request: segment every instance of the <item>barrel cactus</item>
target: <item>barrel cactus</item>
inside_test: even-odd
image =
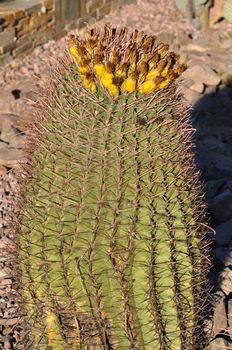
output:
[[[22,199],[19,220],[19,255],[26,332],[23,349],[48,350],[84,349],[117,350],[129,349],[138,350],[190,350],[203,349],[203,329],[202,310],[207,299],[204,290],[208,261],[204,206],[197,172],[194,165],[188,113],[177,91],[175,80],[186,67],[179,62],[179,57],[169,50],[168,45],[156,44],[156,37],[147,35],[140,31],[129,32],[127,28],[118,30],[106,24],[104,30],[88,29],[83,37],[70,36],[69,54],[63,61],[40,104],[40,112],[35,123],[35,136],[30,146],[32,151]]]

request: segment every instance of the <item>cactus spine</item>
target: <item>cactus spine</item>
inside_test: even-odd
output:
[[[32,156],[20,220],[20,255],[23,291],[26,307],[29,336],[24,342],[24,348],[40,350],[88,349],[115,350],[131,349],[138,350],[194,350],[204,348],[199,345],[201,321],[199,313],[202,306],[202,288],[207,263],[204,218],[204,209],[191,149],[191,133],[186,110],[182,107],[173,80],[186,68],[178,62],[179,58],[164,45],[156,45],[155,38],[136,31],[131,34],[125,29],[118,31],[106,25],[103,33],[94,29],[87,31],[85,38],[70,37],[70,54],[73,64],[68,57],[55,80],[52,90],[42,104],[42,113],[37,122],[37,139]]]

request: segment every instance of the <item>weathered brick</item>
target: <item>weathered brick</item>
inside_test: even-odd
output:
[[[55,24],[56,32],[58,33],[62,31],[62,30],[65,26],[65,22],[63,10],[63,0],[54,0],[55,8]],[[82,1],[81,2],[82,4]]]
[[[1,11],[0,14],[0,21],[3,27],[4,28],[9,27],[13,27],[17,22],[16,18],[15,17],[13,12],[7,11]]]
[[[121,6],[122,4],[134,2],[137,0],[48,0],[18,0],[16,1],[4,2],[4,6],[0,5],[0,54],[0,64],[8,63],[12,58],[9,51],[13,51],[13,55],[18,56],[30,52],[35,47],[53,38],[57,39],[65,35],[67,30],[74,29],[77,27],[81,28],[87,24],[94,24],[96,20],[102,17]],[[15,40],[1,39],[5,37],[5,28],[9,29],[12,27],[15,31]]]
[[[35,30],[39,30],[40,28],[44,27],[54,19],[54,12],[52,11],[50,11],[44,14],[33,13],[31,16],[26,18],[19,22],[19,23],[16,28],[17,38],[19,38],[24,35],[28,34]]]
[[[112,3],[111,2],[104,5],[99,8],[99,19],[110,13],[112,9]]]
[[[30,34],[26,34],[18,38],[16,38],[16,46],[18,47],[24,45],[27,41],[28,43],[29,37],[31,34],[30,32]]]
[[[18,38],[28,33],[29,29],[29,25],[30,19],[31,18],[27,17],[19,21],[19,22],[16,27],[16,37]]]
[[[54,30],[51,25],[50,27],[45,27],[47,28],[37,31],[35,31],[31,36],[30,34],[30,39],[32,40],[34,48],[50,40],[54,37]]]
[[[32,50],[33,49],[32,42],[29,37],[28,40],[25,44],[24,44],[16,48],[13,52],[13,56],[16,57],[17,57],[30,53]]]
[[[42,3],[37,3],[39,4],[35,4],[35,5],[30,7],[26,9],[27,14],[29,15],[35,13],[39,13],[43,12],[42,9]]]
[[[10,28],[9,30],[4,31],[0,33],[0,54],[3,54],[9,51],[10,51],[16,46],[15,41],[15,30],[14,28]]]
[[[59,31],[57,31],[57,28],[54,35],[53,36],[54,39],[57,40],[63,37],[67,34],[67,29],[66,28]]]
[[[43,4],[46,9],[48,10],[52,10],[54,7],[54,0],[43,0]]]
[[[68,22],[72,22],[76,20],[79,16],[79,2],[77,1],[66,1],[64,4],[64,13],[65,21]]]
[[[24,11],[28,14],[31,14],[35,12],[40,12],[43,4],[42,1],[43,0],[29,0],[31,1],[23,0],[19,0],[15,1],[14,0],[11,4],[10,2],[10,8],[13,10],[19,10],[17,9],[26,10]]]
[[[90,0],[92,1],[87,1],[86,4],[86,13],[89,14],[90,14],[104,5],[104,4],[103,0]]]

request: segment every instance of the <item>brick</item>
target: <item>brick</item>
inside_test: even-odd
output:
[[[107,4],[104,4],[106,5],[100,7],[99,10],[99,19],[108,14],[111,12],[112,8],[111,6],[112,6],[111,2]]]
[[[86,13],[89,14],[90,14],[100,7],[104,6],[104,4],[103,0],[90,0],[92,1],[88,1],[86,4]]]
[[[31,14],[35,12],[41,12],[42,5],[42,0],[32,0],[28,1],[24,0],[18,0],[11,3],[10,4],[10,9],[14,11],[15,10],[21,9],[22,10],[26,10],[24,11],[28,14]],[[9,8],[9,5],[8,6]]]
[[[64,4],[64,12],[65,22],[69,23],[75,21],[79,16],[79,2],[77,1],[66,1]]]
[[[48,10],[52,10],[54,7],[54,0],[43,0],[43,4],[46,9]]]
[[[17,21],[23,18],[23,16],[24,18],[26,14],[24,10],[19,10],[14,13],[15,15],[15,17]]]
[[[9,11],[1,11],[0,14],[0,20],[1,24],[3,27],[4,28],[9,27],[13,27],[17,22],[16,18],[15,17],[13,12]]]
[[[23,19],[19,21],[19,22],[16,27],[16,37],[18,38],[28,33],[29,29],[29,23],[30,19],[31,18],[27,17]]]
[[[11,29],[4,31],[0,33],[0,54],[3,54],[7,52],[12,50],[15,46],[15,30],[16,29],[12,28]]]
[[[39,29],[48,25],[54,18],[54,13],[55,12],[51,11],[45,14],[41,14],[33,13],[30,17],[26,18],[19,22],[19,23],[16,28],[17,38],[19,38],[25,35],[30,33],[35,30],[39,30]]]
[[[57,32],[57,30],[54,34],[53,37],[56,41],[57,40],[65,36],[66,36],[67,32],[67,30],[65,29],[61,29],[61,30]]]
[[[27,41],[28,43],[29,37],[31,34],[27,34],[22,36],[18,38],[17,38],[16,42],[16,46],[18,47],[24,45]]]
[[[43,12],[42,7],[42,3],[37,3],[39,4],[35,4],[35,5],[30,7],[26,9],[27,14],[30,15],[34,13],[39,13]]]
[[[27,54],[31,52],[33,48],[32,43],[32,42],[28,37],[28,41],[24,44],[16,48],[13,52],[13,56],[16,57],[23,56],[21,55]]]
[[[47,25],[54,17],[54,12],[51,11],[45,14],[39,15],[35,13],[30,17],[29,26],[30,31],[32,30],[41,28]]]
[[[48,27],[39,31],[36,31],[34,34],[30,35],[30,38],[33,42],[33,48],[34,48],[50,40],[54,37],[54,28],[50,27]]]
[[[8,27],[9,26],[15,25],[15,23],[22,18],[25,17],[25,11],[23,10],[19,10],[13,11],[8,9],[2,10],[0,8],[0,22],[4,27]]]
[[[55,24],[56,32],[58,33],[64,29],[65,25],[64,12],[63,14],[62,8],[63,10],[63,5],[62,0],[54,0],[55,2]],[[81,2],[82,4],[82,1]]]

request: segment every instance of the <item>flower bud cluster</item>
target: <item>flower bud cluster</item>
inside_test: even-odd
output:
[[[103,33],[95,28],[87,30],[84,38],[77,37],[71,35],[69,41],[69,52],[77,67],[77,72],[85,88],[90,89],[93,93],[97,91],[98,86],[101,86],[109,92],[111,96],[116,97],[124,93],[131,93],[137,91],[142,94],[149,94],[156,90],[164,89],[180,75],[187,67],[179,62],[179,56],[174,53],[169,51],[169,46],[161,43],[156,43],[156,37],[152,35],[147,35],[142,31],[136,30],[129,34],[128,28],[117,30],[106,23]]]

